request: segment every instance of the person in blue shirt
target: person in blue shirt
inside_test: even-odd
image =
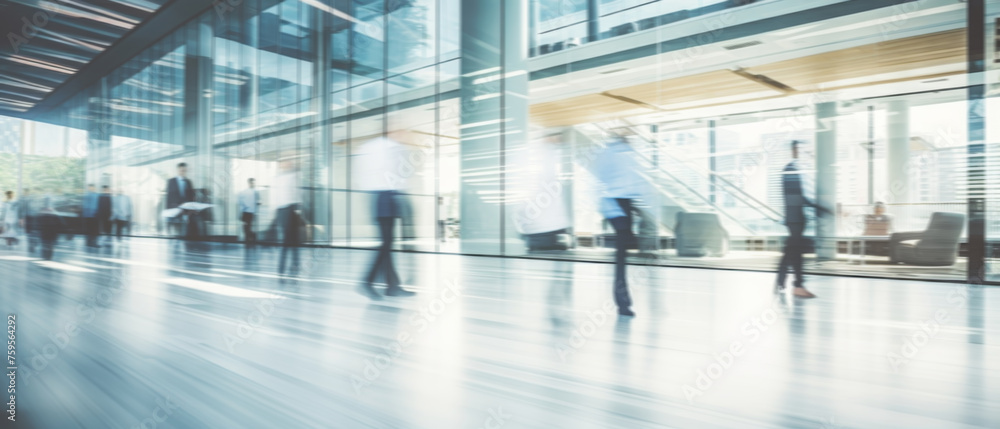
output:
[[[628,250],[636,240],[632,231],[634,204],[646,193],[647,181],[639,174],[640,168],[632,155],[632,149],[623,135],[616,135],[607,144],[604,150],[599,154],[594,163],[593,170],[597,178],[604,186],[603,194],[599,204],[601,213],[614,227],[616,234],[615,270],[613,294],[620,316],[634,316],[635,314],[631,309],[632,302],[627,283],[626,260]]]
[[[82,207],[83,228],[86,234],[86,245],[89,247],[98,247],[97,241],[99,225],[97,216],[98,214],[99,196],[96,192],[96,188],[94,184],[87,184],[87,190],[83,196]]]

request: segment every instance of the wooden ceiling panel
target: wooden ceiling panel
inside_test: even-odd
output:
[[[535,124],[548,127],[565,126],[576,124],[601,121],[637,114],[648,113],[650,110],[635,104],[625,102],[600,94],[589,94],[568,99],[551,102],[536,104],[531,106],[531,121]]]
[[[965,56],[966,33],[964,29],[948,31],[883,42],[778,62],[746,69],[750,74],[761,75],[788,86],[796,92],[843,89],[824,84],[833,82],[952,64],[964,64]],[[544,126],[564,126],[619,118],[656,111],[658,107],[686,103],[696,103],[691,108],[732,103],[721,101],[729,97],[757,94],[772,88],[728,70],[718,70],[710,72],[622,88],[608,90],[603,94],[592,94],[532,105],[531,118],[533,123]],[[842,88],[872,85],[898,81],[937,77],[961,72],[956,69],[925,76],[896,77],[849,85]],[[755,99],[764,99],[782,95],[756,97]]]
[[[770,89],[727,70],[718,70],[711,72],[650,83],[614,90],[607,91],[615,95],[623,96],[658,106],[671,104],[686,103],[715,98],[757,93]]]
[[[948,31],[883,42],[815,55],[749,68],[750,73],[764,75],[801,91],[814,91],[823,88],[824,83],[889,73],[894,73],[929,67],[960,63],[965,63],[966,33],[965,28]]]

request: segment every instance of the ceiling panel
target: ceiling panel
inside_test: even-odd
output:
[[[155,12],[169,0],[92,0],[82,1],[0,0],[0,30],[6,35],[7,43],[0,44],[0,114],[16,114],[26,112],[69,78]]]
[[[965,29],[928,34],[872,44],[758,66],[743,70],[742,75],[730,70],[717,70],[695,75],[609,90],[601,94],[592,94],[533,105],[531,109],[531,120],[534,124],[548,127],[563,126],[622,118],[635,115],[766,99],[798,93],[835,90],[904,81],[928,79],[964,73],[965,53]],[[791,88],[784,92],[753,79],[753,75],[764,76]],[[623,102],[620,97],[632,100],[635,104]]]

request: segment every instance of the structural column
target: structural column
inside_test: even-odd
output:
[[[600,15],[600,2],[597,0],[587,0],[587,19],[588,37],[589,41],[595,41],[599,39],[600,35],[599,23]]]
[[[322,226],[322,235],[319,229],[313,231],[312,240],[327,242],[332,239],[331,185],[332,179],[331,167],[333,162],[330,126],[332,99],[329,80],[331,61],[330,48],[327,44],[332,27],[333,16],[313,8],[308,8],[312,21],[312,38],[315,57],[312,71],[313,77],[311,110],[316,113],[316,120],[313,124],[309,139],[312,155],[307,163],[309,170],[304,176],[312,187],[309,200],[310,222],[314,225]]]
[[[213,189],[211,181],[225,180],[229,178],[228,173],[217,176],[212,174],[212,139],[213,67],[214,31],[210,15],[198,19],[187,28],[187,37],[185,61],[183,136],[186,156],[191,157],[188,162],[195,188]]]
[[[910,187],[909,172],[910,146],[909,107],[907,100],[894,100],[887,103],[888,113],[887,147],[888,195],[888,202],[895,203],[909,203],[909,191]]]
[[[527,138],[528,115],[527,28],[528,0],[500,0],[496,1],[462,0],[461,81],[461,224],[462,252],[474,254],[515,254],[523,252],[523,243],[516,231],[513,218],[515,204],[509,199],[508,178],[512,157],[523,155]]]
[[[816,153],[815,157],[816,167],[816,203],[832,211],[836,206],[836,196],[837,190],[836,183],[837,107],[835,101],[816,105]],[[833,259],[836,255],[836,215],[817,211],[816,239],[816,254],[819,259]]]
[[[110,94],[105,79],[101,79],[96,87],[94,96],[89,97],[87,105],[87,147],[88,151],[86,173],[86,183],[99,185],[103,174],[110,165],[110,145],[112,126],[112,119],[109,104]]]
[[[985,135],[986,129],[986,109],[985,94],[986,90],[984,73],[986,69],[985,19],[986,13],[984,0],[968,0],[967,5],[967,31],[968,109],[968,144],[967,149],[968,161],[968,208],[967,281],[971,284],[983,284],[987,278],[986,251],[986,217],[987,173]]]

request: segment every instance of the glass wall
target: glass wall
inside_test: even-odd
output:
[[[377,192],[392,188],[405,195],[397,248],[407,250],[606,261],[616,238],[598,208],[603,189],[592,166],[614,134],[625,136],[646,188],[636,211],[637,254],[644,263],[766,270],[775,268],[786,236],[782,171],[792,160],[791,141],[800,141],[798,162],[811,197],[831,210],[831,216],[810,214],[808,233],[816,239],[808,270],[874,276],[965,279],[968,269],[970,176],[970,110],[986,112],[996,105],[994,62],[987,66],[985,103],[969,102],[966,5],[953,2],[646,1],[609,0],[490,2],[466,0],[347,1],[245,0],[232,8],[207,10],[71,100],[51,119],[86,144],[86,181],[121,189],[135,199],[135,235],[170,235],[163,217],[169,180],[177,175],[177,163],[185,162],[198,199],[213,206],[202,218],[208,239],[243,240],[237,200],[253,178],[261,199],[256,224],[261,240],[277,240],[276,212],[293,199],[303,207],[310,244],[371,248],[379,238],[374,201]],[[943,231],[930,256],[911,258],[922,244],[893,233]],[[988,196],[987,247],[1000,224]],[[987,149],[997,144],[992,117],[983,115]],[[710,214],[695,230],[683,221],[694,214]],[[997,10],[991,5],[983,19],[991,35]],[[572,47],[572,55],[545,55]]]

